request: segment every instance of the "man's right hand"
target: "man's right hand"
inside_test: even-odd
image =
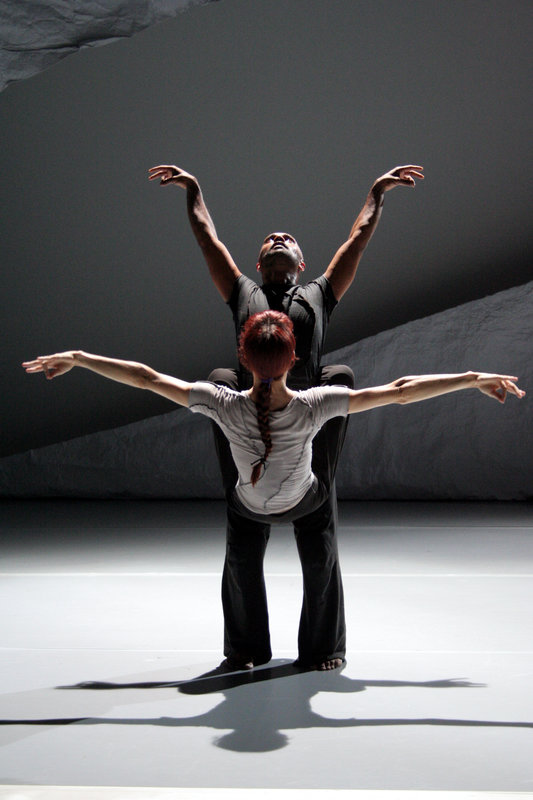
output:
[[[175,165],[159,165],[149,169],[149,180],[153,180],[160,179],[160,184],[164,185],[173,183],[187,189],[191,185],[198,186],[197,179],[189,173]]]
[[[192,231],[201,249],[209,269],[212,279],[225,302],[230,299],[235,281],[239,278],[241,274],[225,245],[218,238],[215,227],[204,201],[200,186],[196,178],[191,174],[175,165],[158,165],[149,169],[149,180],[160,180],[160,185],[175,184],[186,189],[187,205],[187,211]]]

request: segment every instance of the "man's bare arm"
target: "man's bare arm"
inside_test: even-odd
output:
[[[351,285],[355,276],[361,257],[377,226],[381,215],[385,193],[397,186],[415,186],[415,178],[424,179],[422,166],[408,165],[401,167],[397,167],[376,180],[367,196],[366,201],[353,226],[346,242],[339,248],[325,272],[325,276],[330,283],[335,298],[339,300]]]
[[[149,180],[160,179],[160,185],[175,184],[186,189],[187,197],[187,211],[192,230],[204,256],[214,283],[226,303],[229,299],[235,282],[241,274],[226,246],[218,238],[214,224],[204,201],[200,186],[195,177],[174,165],[160,165],[149,169]]]

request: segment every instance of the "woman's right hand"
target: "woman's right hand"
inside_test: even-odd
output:
[[[43,372],[48,380],[64,374],[71,370],[76,365],[75,354],[74,350],[65,352],[46,356],[41,356],[31,361],[23,362],[22,365],[26,372],[30,374]]]

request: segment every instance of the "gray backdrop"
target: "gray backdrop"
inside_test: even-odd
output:
[[[532,6],[519,0],[403,0],[224,0],[197,7],[108,47],[83,50],[30,79],[11,84],[0,96],[2,224],[2,455],[6,455],[126,423],[170,410],[165,400],[113,384],[95,385],[94,377],[80,372],[53,383],[24,375],[19,362],[36,355],[74,347],[142,361],[187,379],[205,376],[214,366],[233,363],[233,334],[229,314],[214,289],[188,227],[183,193],[174,187],[159,188],[145,179],[149,165],[176,162],[198,175],[219,232],[243,271],[253,276],[259,242],[273,228],[294,232],[302,246],[311,278],[321,273],[346,235],[374,178],[399,163],[423,163],[428,178],[413,191],[399,189],[387,195],[382,223],[365,256],[354,285],[335,314],[326,349],[333,350],[401,324],[531,280],[530,253],[531,76]],[[438,369],[438,352],[427,360]]]

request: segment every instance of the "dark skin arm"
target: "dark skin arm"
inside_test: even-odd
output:
[[[213,281],[225,302],[229,300],[235,282],[241,274],[226,246],[219,239],[213,222],[205,203],[199,183],[194,176],[174,165],[160,165],[149,169],[149,180],[159,179],[161,185],[174,184],[185,188],[187,197],[187,210],[190,223],[193,233],[202,251]]]
[[[372,237],[381,216],[385,193],[398,186],[415,186],[415,178],[424,179],[423,166],[407,165],[401,167],[397,167],[376,180],[367,197],[364,205],[353,225],[347,241],[339,248],[325,272],[325,276],[330,284],[336,299],[340,300],[344,293],[348,290],[352,283],[365,248]]]

